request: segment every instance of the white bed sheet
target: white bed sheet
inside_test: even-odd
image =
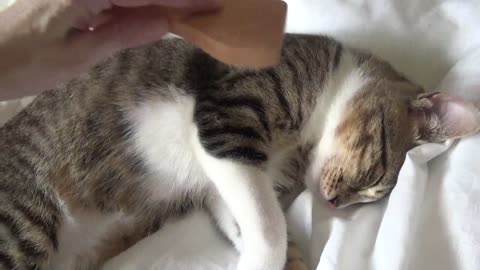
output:
[[[305,252],[312,269],[335,270],[366,269],[370,270],[441,269],[480,270],[480,135],[459,141],[425,145],[410,151],[401,172],[398,184],[389,198],[377,203],[341,210],[333,210],[312,199],[309,193],[305,192],[297,199],[288,214],[290,231]],[[287,30],[293,32],[329,34],[350,45],[368,49],[388,60],[400,70],[429,89],[453,91],[476,102],[480,102],[480,1],[426,0],[290,0]],[[234,269],[237,255],[229,245],[218,235],[206,215],[200,212],[166,226],[159,232],[136,245],[111,261],[105,268],[113,270],[180,269],[199,270]],[[0,103],[0,124],[26,104],[29,100]]]

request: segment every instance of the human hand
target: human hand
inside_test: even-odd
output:
[[[102,59],[123,48],[139,46],[159,39],[169,31],[168,24],[165,15],[165,7],[176,8],[187,13],[213,10],[219,6],[220,0],[34,0],[18,0],[0,14],[0,100],[28,95],[36,94],[43,90],[54,87],[57,83],[68,80],[80,74]]]

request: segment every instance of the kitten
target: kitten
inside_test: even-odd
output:
[[[480,128],[478,110],[462,101],[443,94],[425,94],[423,89],[400,75],[388,64],[366,53],[350,49],[327,37],[303,35],[286,35],[281,63],[275,67],[259,71],[227,66],[179,39],[167,40],[141,48],[125,50],[95,67],[90,72],[52,91],[47,91],[0,129],[0,269],[98,269],[107,260],[158,229],[166,219],[178,217],[195,207],[206,207],[220,228],[240,251],[238,270],[281,270],[286,263],[287,239],[286,226],[282,209],[306,184],[313,193],[336,207],[344,207],[350,204],[377,200],[392,191],[407,151],[420,143],[441,141],[473,134]]]

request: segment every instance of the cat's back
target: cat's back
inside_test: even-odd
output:
[[[133,130],[138,134],[149,134],[148,130],[153,125],[163,128],[163,139],[177,138],[165,131],[187,131],[193,123],[194,107],[199,98],[199,91],[213,94],[219,98],[231,98],[230,93],[257,98],[261,104],[266,101],[279,103],[265,108],[266,116],[274,122],[282,122],[275,110],[268,115],[270,108],[286,108],[285,103],[290,103],[292,108],[299,107],[301,101],[303,107],[311,107],[318,87],[327,73],[335,66],[342,52],[342,45],[328,37],[309,35],[288,34],[285,38],[280,64],[273,68],[257,71],[229,66],[217,61],[199,49],[179,38],[166,39],[144,47],[124,50],[103,61],[88,72],[52,90],[42,93],[29,106],[0,128],[2,139],[0,143],[0,158],[4,160],[3,164],[15,162],[10,156],[28,156],[36,169],[49,168],[52,163],[59,165],[75,162],[88,167],[82,159],[98,162],[99,158],[89,157],[93,155],[102,157],[98,149],[106,151],[112,148],[126,148]],[[298,98],[300,90],[310,93]],[[20,168],[21,159],[15,166]],[[292,122],[301,122],[300,117]],[[146,145],[145,152],[151,148]],[[278,93],[282,89],[286,94]],[[137,132],[142,128],[146,132]],[[182,145],[181,141],[174,145]]]

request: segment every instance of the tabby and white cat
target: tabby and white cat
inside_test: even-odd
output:
[[[240,250],[238,270],[281,270],[286,263],[287,235],[281,201],[302,189],[305,182],[313,193],[340,208],[353,203],[378,200],[392,190],[407,151],[418,144],[465,136],[476,132],[480,125],[478,110],[461,101],[443,94],[426,95],[421,87],[410,82],[385,63],[368,54],[347,48],[329,38],[305,35],[286,35],[281,63],[273,68],[257,71],[227,66],[179,39],[167,40],[141,48],[125,50],[95,67],[89,73],[41,96],[0,129],[0,269],[98,269],[107,260],[159,228],[167,218],[178,217],[194,207],[206,206],[220,228]]]

